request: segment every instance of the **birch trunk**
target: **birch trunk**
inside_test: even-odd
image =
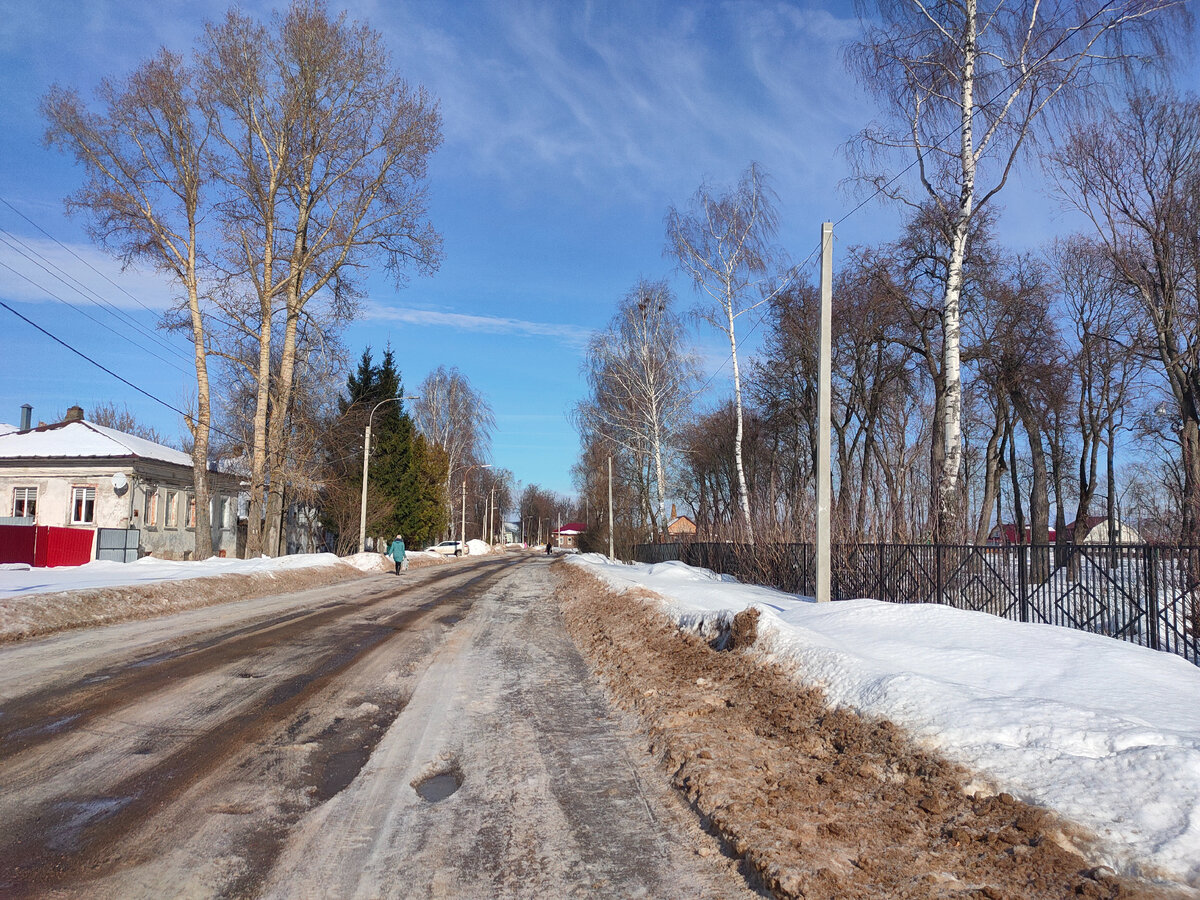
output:
[[[961,189],[951,237],[952,242],[943,307],[943,371],[946,382],[945,423],[944,427],[945,455],[939,486],[939,502],[935,522],[935,541],[942,541],[956,537],[959,482],[962,458],[961,310],[961,300],[966,243],[974,207],[975,157],[972,116],[976,52],[976,0],[966,0],[964,50],[960,97],[960,134]]]
[[[208,468],[211,422],[210,386],[207,368],[207,345],[200,307],[196,272],[195,227],[194,221],[190,226],[192,236],[188,250],[188,275],[186,281],[188,304],[191,320],[197,388],[197,414],[191,428],[193,439],[193,481],[196,515],[194,539],[194,560],[204,560],[212,556],[211,490]]]
[[[752,544],[754,540],[754,531],[752,523],[748,489],[743,460],[743,437],[744,433],[742,392],[734,320],[734,298],[730,295],[727,300],[728,332],[730,341],[734,383],[736,424],[735,433],[735,465],[738,482],[739,502],[747,540]]]

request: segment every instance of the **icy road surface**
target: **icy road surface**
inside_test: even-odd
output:
[[[474,561],[365,579],[288,596],[236,602],[142,622],[79,631],[0,649],[0,895],[98,897],[224,896],[337,897],[754,896],[687,810],[659,781],[595,686],[549,600],[554,584],[544,558],[525,556]]]

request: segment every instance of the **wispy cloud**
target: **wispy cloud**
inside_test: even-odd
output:
[[[388,306],[374,301],[368,301],[363,308],[363,318],[367,320],[398,322],[413,325],[485,333],[503,334],[521,337],[537,337],[550,338],[577,349],[585,346],[592,333],[588,328],[567,324],[536,322],[505,317],[466,314],[409,307]]]
[[[123,309],[145,309],[160,311],[171,306],[175,292],[169,280],[160,275],[133,267],[122,269],[119,261],[90,245],[62,243],[48,239],[23,236],[0,229],[0,294],[16,301],[39,302],[60,300],[76,305],[109,305]]]
[[[591,189],[602,184],[610,194],[678,193],[680,183],[694,186],[702,175],[731,181],[751,158],[780,169],[802,167],[796,177],[803,184],[816,168],[827,181],[835,147],[850,132],[845,119],[861,117],[863,103],[837,57],[842,41],[853,34],[855,19],[783,4],[623,5],[553,4],[505,1],[472,5],[473,14],[450,23],[411,18],[387,25],[413,52],[410,58],[442,100],[448,143],[483,175],[505,179],[515,189],[544,188],[565,176]]]

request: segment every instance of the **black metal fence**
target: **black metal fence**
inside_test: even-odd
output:
[[[1117,638],[1179,655],[1200,666],[1200,547],[1163,547],[1142,545],[1020,546],[985,546],[880,544],[834,546],[831,588],[833,599],[868,598],[900,603],[939,603],[1020,621],[1053,624]],[[815,551],[811,544],[748,545],[696,542],[635,545],[633,558],[645,564],[676,560],[755,583],[810,596],[815,593]]]

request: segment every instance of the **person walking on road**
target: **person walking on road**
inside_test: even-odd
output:
[[[406,570],[408,566],[405,549],[405,545],[401,534],[397,534],[388,549],[386,555],[394,561],[395,565],[395,574],[399,575],[402,570]]]

